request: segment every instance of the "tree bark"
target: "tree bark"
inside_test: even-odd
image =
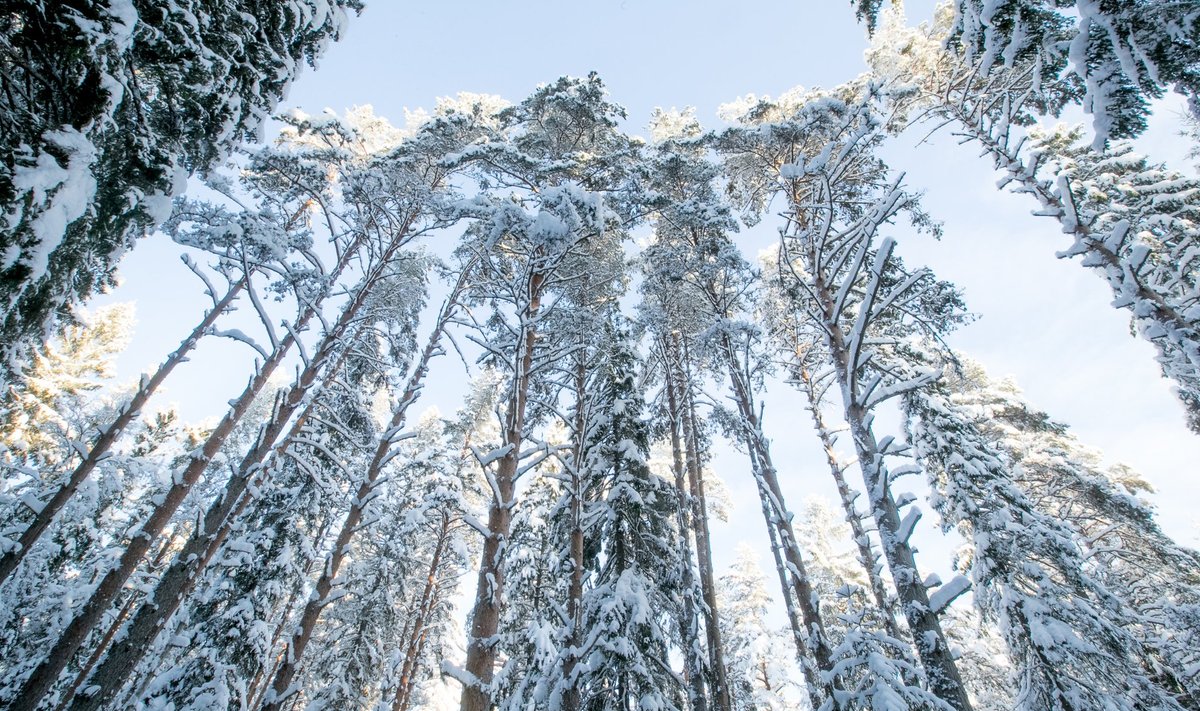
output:
[[[411,631],[407,637],[399,682],[392,706],[392,711],[408,711],[412,701],[412,695],[416,685],[416,676],[420,667],[420,660],[429,631],[429,619],[440,597],[440,565],[450,538],[450,516],[443,511],[442,520],[421,598],[416,610]]]
[[[537,337],[536,320],[541,304],[541,294],[546,275],[540,271],[529,276],[527,307],[522,310],[518,352],[505,421],[503,443],[508,451],[499,461],[493,478],[494,485],[477,581],[477,593],[471,616],[470,636],[464,668],[467,677],[460,700],[461,711],[489,711],[491,704],[490,690],[483,688],[493,681],[496,658],[495,638],[503,605],[504,575],[502,561],[511,527],[516,479],[525,424],[525,416]]]
[[[688,489],[685,482],[686,468],[680,431],[683,417],[682,410],[676,389],[678,385],[675,370],[678,364],[672,356],[674,349],[662,344],[673,462],[672,466],[679,503],[677,510],[677,522],[682,543],[681,580],[683,587],[684,615],[686,619],[681,622],[680,631],[683,638],[685,665],[685,675],[688,686],[689,701],[693,711],[708,711],[703,675],[703,662],[698,627],[699,617],[692,594],[695,589],[695,581],[692,573],[691,530],[692,530]]]
[[[712,699],[714,708],[720,711],[732,711],[732,702],[727,680],[727,671],[724,661],[724,652],[719,628],[714,566],[712,560],[710,533],[708,523],[707,506],[700,460],[701,455],[694,401],[689,381],[681,387],[683,394],[682,404],[683,432],[689,489],[693,506],[693,519],[702,592],[706,603],[706,637],[709,649]]]
[[[877,567],[879,556],[875,551],[854,504],[858,492],[852,492],[844,476],[844,469],[838,461],[834,446],[833,436],[822,416],[811,375],[803,368],[799,374],[815,429],[821,442],[849,526],[859,551],[859,557],[877,605],[883,617],[886,631],[894,638],[903,640],[902,633],[896,622],[893,608],[887,594],[883,580]]]
[[[561,701],[563,711],[577,711],[581,704],[580,690],[572,677],[578,662],[577,651],[582,641],[582,612],[584,553],[584,536],[582,526],[582,501],[584,493],[582,478],[585,456],[587,419],[585,402],[586,374],[585,358],[581,355],[575,371],[576,410],[574,414],[575,441],[574,466],[571,484],[572,490],[570,507],[571,525],[569,541],[569,553],[572,566],[567,605],[570,628],[567,643],[569,647],[563,665],[563,677],[567,684]]]
[[[755,407],[749,384],[742,371],[743,365],[738,359],[731,341],[726,336],[722,347],[736,404],[742,421],[743,440],[756,466],[752,467],[760,480],[759,492],[764,498],[764,512],[768,514],[767,526],[773,530],[790,574],[791,587],[805,627],[804,633],[805,652],[800,656],[803,664],[811,657],[820,673],[805,669],[806,680],[811,681],[810,694],[815,690],[820,697],[811,699],[814,708],[819,708],[825,698],[834,698],[832,655],[820,610],[820,600],[812,585],[792,527],[792,514],[787,508],[760,419]],[[789,592],[783,580],[785,598]]]

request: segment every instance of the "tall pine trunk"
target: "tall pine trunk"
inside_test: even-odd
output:
[[[807,666],[810,658],[816,664],[816,671],[806,668],[805,675],[811,695],[815,690],[820,695],[810,699],[814,708],[819,708],[824,699],[833,697],[833,667],[831,650],[820,613],[820,601],[808,575],[791,522],[792,516],[786,505],[766,439],[747,379],[743,374],[744,365],[739,359],[730,338],[723,337],[722,348],[734,397],[742,423],[742,439],[755,464],[752,468],[760,481],[759,489],[765,512],[769,512],[766,524],[773,532],[773,542],[778,544],[790,575],[790,587],[781,576],[784,597],[793,594],[804,624],[804,649],[801,653],[801,662]]]
[[[538,335],[536,326],[546,274],[535,272],[529,276],[527,306],[522,311],[517,353],[505,418],[502,446],[508,451],[500,458],[493,476],[493,488],[487,523],[487,531],[483,543],[474,605],[471,614],[470,636],[464,668],[466,676],[460,701],[461,711],[489,711],[491,703],[490,685],[494,677],[496,658],[496,639],[503,602],[504,584],[503,557],[511,529],[516,480],[524,434],[526,409],[532,377],[533,357]]]
[[[575,442],[571,480],[569,555],[572,567],[568,589],[567,610],[569,633],[567,637],[568,650],[563,665],[563,678],[568,682],[561,701],[563,711],[578,711],[581,703],[580,693],[577,683],[571,678],[578,663],[577,651],[582,641],[582,613],[584,554],[583,512],[582,507],[584,491],[582,476],[585,464],[587,432],[587,418],[585,402],[586,378],[586,360],[584,355],[579,355],[574,374],[576,405],[574,416]]]
[[[686,382],[681,383],[682,397],[682,425],[690,498],[692,505],[692,522],[695,535],[701,587],[706,607],[706,637],[709,651],[712,701],[716,711],[732,711],[732,702],[728,682],[723,648],[718,621],[718,606],[706,499],[702,473],[699,435],[690,375],[686,370],[687,352],[683,354],[685,364],[683,374]]]
[[[100,620],[127,581],[220,449],[297,341],[296,334],[303,331],[314,317],[329,289],[325,289],[315,301],[305,305],[294,325],[278,343],[252,377],[246,388],[207,439],[204,444],[174,476],[172,485],[161,498],[148,518],[131,537],[117,564],[104,575],[88,600],[63,631],[45,659],[35,668],[10,706],[11,711],[34,711]],[[346,267],[357,249],[346,249],[328,280],[332,284]],[[185,576],[186,570],[176,577],[169,568],[159,584]],[[191,568],[184,558],[176,556],[181,568]],[[85,700],[76,695],[75,707],[84,708]],[[366,293],[361,292],[350,303],[357,304]],[[396,243],[407,231],[407,224],[396,238]],[[222,497],[213,507],[220,505],[229,497]],[[114,686],[119,682],[111,682],[105,686]],[[206,514],[205,529],[210,521]]]
[[[676,516],[680,534],[682,558],[680,562],[684,619],[680,621],[680,632],[684,649],[684,672],[687,683],[689,701],[693,711],[707,711],[708,707],[704,684],[702,651],[699,636],[699,616],[693,595],[696,586],[692,571],[691,530],[691,508],[685,480],[686,470],[685,458],[680,430],[684,416],[678,389],[676,352],[674,348],[663,344],[662,349],[664,364],[670,436],[672,451],[672,466],[679,503]]]
[[[808,408],[836,486],[844,513],[859,552],[859,560],[867,577],[873,596],[882,616],[887,633],[897,639],[903,639],[901,631],[896,623],[894,612],[878,567],[879,556],[874,549],[861,517],[854,505],[859,493],[852,491],[845,478],[844,468],[838,460],[834,447],[833,434],[824,421],[811,375],[806,369],[801,369],[799,376],[803,391],[808,401]]]
[[[932,692],[959,711],[970,711],[972,707],[948,642],[937,615],[932,611],[927,590],[916,566],[914,552],[902,530],[898,508],[891,494],[889,473],[871,427],[873,414],[854,398],[853,373],[849,372],[850,357],[843,332],[837,321],[833,292],[820,273],[811,273],[812,286],[823,315],[822,329],[827,349],[841,386],[845,420],[849,426],[862,472],[870,506],[906,620]],[[876,257],[878,264],[886,260],[885,246]],[[870,309],[873,304],[865,303],[859,308]]]

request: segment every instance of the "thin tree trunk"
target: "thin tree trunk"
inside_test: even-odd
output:
[[[382,260],[368,276],[343,309],[337,321],[323,338],[316,352],[299,375],[297,381],[277,403],[270,418],[220,495],[210,506],[200,524],[160,579],[150,599],[138,610],[121,640],[112,647],[94,675],[94,694],[76,697],[71,711],[98,711],[119,689],[120,670],[134,668],[150,648],[162,628],[181,604],[228,533],[232,514],[244,506],[244,495],[256,476],[267,473],[263,464],[288,423],[304,403],[323,372],[326,378],[336,377],[336,372],[348,349],[339,347],[364,303],[371,286],[383,273]]]
[[[568,592],[567,611],[570,627],[567,643],[569,647],[563,665],[563,677],[567,684],[561,703],[563,711],[577,711],[581,704],[580,690],[572,677],[578,662],[577,651],[582,642],[582,611],[584,556],[584,538],[582,526],[582,501],[584,493],[582,479],[585,454],[587,420],[585,402],[586,374],[585,357],[580,354],[575,373],[576,404],[575,421],[575,451],[571,485],[573,490],[570,505],[571,527],[569,545],[569,551],[572,568]]]
[[[65,690],[54,711],[64,711],[95,665],[103,655],[111,642],[140,599],[137,595],[131,595],[122,606],[119,612],[110,624],[94,650],[79,671],[71,685]],[[151,563],[151,567],[160,566],[170,549],[178,539],[178,532],[169,538],[160,548]]]
[[[391,458],[393,445],[406,420],[408,409],[418,398],[432,359],[441,353],[441,338],[450,319],[456,310],[459,297],[467,273],[465,269],[458,286],[448,299],[395,409],[387,429],[380,439],[366,473],[355,494],[332,549],[327,557],[323,571],[301,615],[300,621],[288,645],[283,662],[275,672],[270,691],[265,696],[260,708],[264,711],[279,711],[290,694],[291,683],[299,669],[306,649],[321,613],[328,603],[328,599],[354,535],[358,530],[365,508],[373,498],[380,475]]]
[[[771,550],[789,622],[793,635],[796,657],[805,680],[806,689],[811,708],[819,709],[822,699],[822,686],[815,661],[810,650],[805,626],[797,609],[796,597],[791,580],[791,575],[783,555],[783,545],[779,542],[777,517],[773,512],[771,497],[761,473],[761,463],[755,451],[751,448],[751,460],[756,486],[760,499],[761,507],[768,533]]]
[[[407,637],[399,682],[392,706],[392,711],[408,711],[416,684],[416,676],[419,670],[421,657],[428,634],[429,619],[438,601],[440,592],[440,565],[450,538],[450,517],[443,511],[442,521],[429,567],[429,571],[416,612],[411,632]]]
[[[187,360],[188,354],[245,287],[244,279],[233,284],[175,351],[171,353],[152,376],[142,379],[136,392],[119,411],[116,417],[99,435],[84,458],[72,472],[68,479],[44,505],[17,540],[18,547],[0,557],[0,585],[8,578],[47,529],[56,515],[60,512],[95,468],[105,457],[124,430],[139,414],[152,395],[176,367]]]
[[[732,342],[726,336],[722,345],[731,386],[741,419],[745,445],[759,466],[753,467],[761,480],[760,493],[765,493],[764,509],[770,513],[766,524],[774,529],[790,574],[791,586],[805,626],[805,643],[807,651],[802,660],[806,660],[810,655],[820,673],[806,672],[806,678],[814,681],[820,698],[812,699],[814,707],[819,707],[825,698],[835,699],[832,674],[833,669],[832,656],[820,611],[820,601],[808,575],[791,522],[792,516],[786,505],[759,417],[756,411],[748,380],[742,372],[743,365],[736,355]]]
[[[683,402],[683,429],[689,488],[693,505],[693,522],[695,533],[701,586],[706,605],[706,637],[709,649],[710,671],[713,681],[711,690],[714,708],[718,711],[731,711],[732,704],[727,681],[727,671],[723,656],[723,647],[719,629],[714,566],[712,561],[711,540],[708,522],[707,506],[700,460],[700,447],[694,401],[691,396],[690,388],[685,386]]]
[[[483,687],[493,681],[496,658],[495,636],[499,626],[504,584],[502,559],[511,529],[512,508],[515,498],[515,485],[525,424],[525,415],[537,338],[536,320],[541,304],[541,292],[546,276],[539,271],[530,276],[528,288],[528,305],[521,314],[522,328],[519,338],[519,350],[505,424],[503,442],[508,451],[498,462],[494,476],[494,483],[477,584],[476,600],[472,610],[470,636],[464,668],[467,675],[460,700],[461,711],[488,711],[491,707],[491,693]]]
[[[833,292],[820,274],[812,274],[813,287],[823,313],[822,331],[841,386],[846,421],[850,426],[872,511],[901,605],[932,692],[960,711],[970,711],[972,706],[940,622],[930,607],[927,590],[918,572],[913,551],[907,540],[899,535],[901,522],[895,502],[890,492],[889,477],[883,457],[870,426],[871,413],[854,400],[852,374],[848,372],[849,356],[842,331],[836,321]]]
[[[811,374],[803,368],[799,374],[815,429],[821,442],[846,518],[859,551],[859,560],[864,569],[877,605],[883,617],[886,631],[894,638],[902,640],[901,631],[896,622],[894,612],[878,567],[879,556],[875,551],[854,504],[858,492],[852,492],[844,476],[844,469],[838,461],[834,448],[833,435],[825,423],[819,407]]]
[[[683,586],[684,624],[680,624],[680,632],[683,638],[686,680],[688,684],[689,701],[693,711],[708,711],[703,676],[703,662],[698,627],[699,618],[692,593],[695,589],[695,581],[692,572],[691,529],[689,496],[685,481],[685,463],[680,431],[683,417],[679,399],[675,369],[677,364],[672,356],[674,349],[669,349],[664,343],[663,350],[665,379],[675,484],[679,499],[676,518],[682,544],[681,581]]]

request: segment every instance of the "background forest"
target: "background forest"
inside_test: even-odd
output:
[[[651,7],[597,13],[570,32],[543,16],[489,25],[489,8],[363,8],[357,0],[310,0],[241,4],[204,0],[18,1],[0,11],[1,295],[8,303],[0,329],[0,707],[11,709],[527,709],[1200,710],[1200,554],[1188,546],[1200,397],[1196,144],[1200,137],[1200,2],[1153,1],[954,0],[911,22],[900,2],[783,10],[755,42],[735,43],[763,7],[713,17],[730,39],[704,52],[694,13]],[[392,97],[379,73],[424,73],[417,65],[362,64],[337,88],[301,71],[347,46],[376,47],[408,12],[439,27],[404,44],[437,77],[453,63],[474,83],[519,64],[556,78],[512,98],[465,91],[393,122],[368,106],[317,114],[280,108],[355,87]],[[1156,465],[1145,474],[1087,443],[988,360],[996,346],[968,334],[990,316],[942,268],[1001,284],[981,291],[1040,382],[1056,382],[1108,445]],[[696,90],[698,109],[625,111],[620,82],[555,64],[558,43],[567,65],[627,32],[630,58],[665,29],[663,74],[630,61],[653,103]],[[773,32],[785,32],[780,57],[818,51],[830,61],[753,63]],[[731,98],[778,72],[789,85],[815,79],[824,87]],[[481,68],[487,41],[512,49]],[[1013,257],[1034,243],[1046,268]]]

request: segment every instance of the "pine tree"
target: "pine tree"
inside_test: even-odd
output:
[[[464,214],[477,220],[472,237],[462,248],[479,259],[479,279],[471,285],[470,301],[489,305],[494,312],[484,330],[486,340],[474,339],[486,349],[485,358],[511,378],[504,407],[501,443],[491,454],[480,453],[480,462],[493,493],[486,524],[466,664],[455,676],[463,683],[462,710],[481,711],[487,707],[496,665],[496,650],[491,640],[499,627],[504,595],[503,557],[510,531],[517,479],[532,466],[520,461],[532,451],[522,448],[531,435],[531,406],[539,407],[539,379],[576,345],[553,338],[554,332],[541,330],[541,323],[567,304],[554,297],[588,258],[619,245],[621,223],[630,202],[621,196],[628,182],[627,167],[636,145],[616,130],[616,120],[624,111],[607,101],[603,84],[595,74],[585,79],[562,78],[501,113],[503,139],[483,144],[463,154],[464,165],[476,169],[476,178],[486,190],[495,185],[507,194],[484,193],[463,208]],[[549,453],[545,446],[534,447],[545,456]]]
[[[878,98],[874,85],[858,82],[827,92],[785,95],[777,101],[760,100],[731,110],[741,124],[719,136],[717,145],[724,157],[731,192],[745,204],[754,219],[776,193],[784,194],[790,207],[781,240],[778,269],[794,309],[804,314],[823,342],[829,369],[839,385],[845,418],[856,449],[871,510],[903,611],[933,693],[960,711],[971,708],[945,637],[932,610],[908,540],[919,515],[910,511],[903,521],[890,487],[898,473],[889,471],[884,457],[901,451],[890,437],[878,441],[872,428],[874,407],[932,379],[931,371],[900,377],[882,363],[882,355],[915,332],[944,333],[964,318],[958,292],[923,269],[908,271],[894,254],[895,242],[889,238],[877,240],[878,231],[900,213],[908,211],[918,225],[928,226],[928,220],[873,151],[882,139],[882,126],[871,104]]]
[[[932,386],[904,394],[903,406],[916,455],[932,481],[933,501],[946,526],[962,526],[973,547],[971,565],[976,604],[1000,625],[1018,672],[1017,709],[1148,708],[1181,709],[1168,692],[1149,679],[1136,640],[1121,627],[1129,610],[1087,571],[1067,525],[1038,510],[1013,482],[1005,463],[943,392]],[[963,586],[951,582],[942,587],[930,602],[936,612]]]
[[[344,31],[348,10],[362,10],[358,0],[290,0],[280,3],[119,1],[47,3],[23,0],[9,5],[0,21],[6,41],[0,47],[0,136],[0,247],[5,254],[1,278],[5,316],[0,332],[3,366],[10,370],[75,303],[111,283],[118,260],[142,233],[168,218],[171,196],[180,192],[188,175],[213,169],[246,138],[254,138],[305,62],[312,65],[326,46]]]
[[[999,185],[1035,198],[1039,215],[1055,218],[1073,243],[1059,257],[1082,257],[1081,264],[1096,271],[1111,286],[1114,307],[1130,310],[1137,334],[1154,344],[1163,373],[1176,383],[1191,428],[1200,429],[1200,386],[1196,385],[1200,364],[1194,271],[1197,207],[1200,202],[1195,180],[1135,154],[1127,143],[1115,142],[1099,150],[1081,145],[1077,129],[1021,130],[1047,110],[1055,114],[1065,100],[1060,84],[1041,75],[1047,61],[1019,53],[993,72],[981,72],[973,55],[954,54],[941,48],[953,27],[947,14],[940,15],[933,26],[916,30],[903,26],[902,12],[889,19],[890,29],[877,34],[878,45],[870,54],[872,67],[896,86],[890,91],[891,109],[902,117],[915,112],[956,124],[992,158],[996,168],[1004,173]],[[1050,20],[1029,23],[1030,28],[1053,27]]]
[[[1085,112],[1092,114],[1096,149],[1110,139],[1133,138],[1146,129],[1151,99],[1161,98],[1169,87],[1187,98],[1192,116],[1200,116],[1200,53],[1196,49],[1200,34],[1200,7],[1159,0],[1113,3],[1090,0],[1068,3],[1050,2],[1046,0],[955,0],[947,49],[960,54],[981,79],[1023,65],[1036,74],[1036,82],[1043,86],[1057,85],[1059,100],[1040,107],[1041,112],[1057,114],[1064,100],[1081,103]],[[869,31],[874,32],[882,3],[863,0],[857,6],[858,17],[867,21]]]
[[[335,321],[329,324],[288,391],[281,396],[255,442],[226,483],[223,493],[210,505],[202,522],[159,582],[154,601],[131,619],[132,633],[108,655],[114,665],[122,654],[140,658],[216,549],[226,532],[225,523],[293,416],[324,375],[334,371],[344,340],[352,335],[373,288],[388,276],[392,261],[402,254],[402,249],[422,231],[425,219],[435,223],[432,195],[445,185],[447,170],[431,167],[460,133],[463,122],[453,117],[432,122],[392,155],[388,186],[393,187],[392,205],[402,209],[390,221],[397,229],[381,228],[380,207],[369,200],[364,211],[354,201],[367,197],[350,189],[340,191],[350,202],[347,211],[364,223],[347,219],[350,234],[335,266],[318,281],[297,287],[297,314],[284,335],[279,336],[264,311],[259,313],[272,350],[260,349],[264,358],[247,386],[220,423],[175,476],[172,485],[132,537],[120,557],[32,675],[18,697],[15,708],[33,708],[48,690],[132,573],[206,468],[207,464],[293,347],[358,251],[370,244],[370,258],[357,285],[350,290]],[[114,692],[114,674],[104,674],[106,694]],[[377,180],[380,172],[368,161],[366,172]],[[77,708],[88,702],[77,696]]]
[[[668,656],[672,582],[661,563],[678,557],[678,544],[672,519],[677,505],[671,485],[653,475],[645,463],[649,450],[649,428],[642,414],[644,401],[636,386],[635,358],[624,333],[612,333],[613,345],[595,385],[601,389],[600,403],[593,413],[598,420],[587,466],[592,480],[604,492],[587,514],[594,522],[603,561],[582,601],[579,680],[581,708],[591,710],[661,709],[665,711],[679,709],[683,681],[671,670]]]
[[[763,415],[755,396],[764,372],[759,330],[748,321],[755,274],[728,236],[736,227],[727,205],[717,197],[715,182],[719,169],[704,158],[699,126],[689,115],[672,116],[659,112],[655,128],[662,135],[652,167],[655,189],[664,203],[659,209],[655,238],[644,253],[645,292],[651,297],[643,311],[665,321],[659,326],[673,342],[663,353],[676,355],[674,368],[686,410],[685,430],[695,419],[693,362],[704,358],[728,380],[736,409],[731,430],[746,449],[764,509],[771,540],[779,545],[777,559],[786,560],[787,568],[778,567],[784,595],[800,609],[804,627],[796,633],[805,642],[796,652],[813,661],[804,666],[814,697],[829,695],[813,668],[828,671],[828,652],[819,611],[819,602],[810,589],[769,448],[760,420]],[[701,558],[701,573],[710,614],[708,629],[712,666],[719,671],[714,682],[715,706],[730,708],[728,685],[724,675],[716,607],[715,581],[705,518],[701,509],[697,545]],[[698,352],[696,359],[688,357],[691,350]]]
[[[1079,442],[1068,428],[1026,402],[1013,382],[991,380],[979,364],[960,357],[961,367],[946,381],[954,402],[995,449],[1012,461],[1012,478],[1037,509],[1068,525],[1074,532],[1077,546],[1083,551],[1086,570],[1133,611],[1124,628],[1138,640],[1154,681],[1173,693],[1184,707],[1196,706],[1200,697],[1195,670],[1198,659],[1195,650],[1196,621],[1200,605],[1200,581],[1196,574],[1197,552],[1175,544],[1157,525],[1152,511],[1137,494],[1150,486],[1125,467],[1103,467],[1103,455]]]

